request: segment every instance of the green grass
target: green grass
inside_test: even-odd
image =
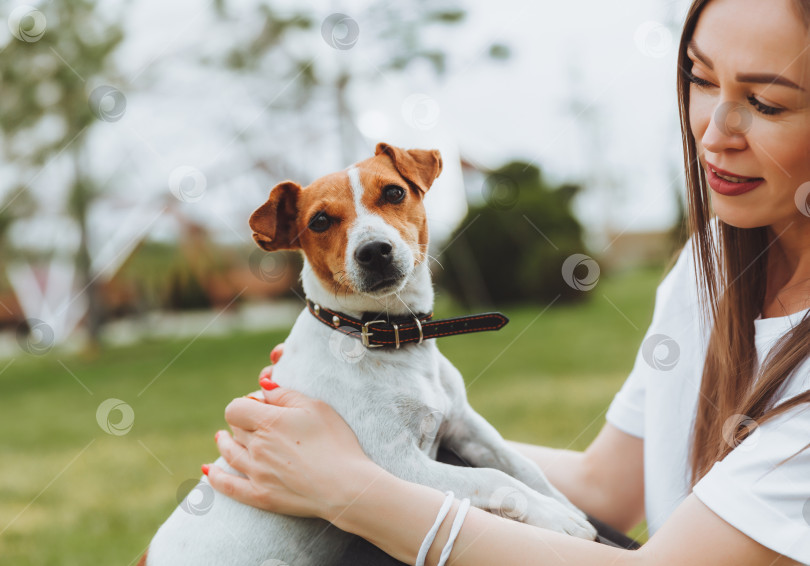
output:
[[[257,374],[273,345],[283,340],[287,332],[271,332],[174,342],[156,341],[107,350],[95,359],[55,354],[44,357],[18,357],[0,376],[0,451],[3,457],[0,479],[0,555],[4,564],[56,565],[129,564],[136,560],[157,528],[177,504],[176,493],[185,480],[199,477],[199,465],[217,457],[212,434],[224,425],[223,410],[228,401],[255,388]],[[444,339],[439,347],[466,377],[471,404],[497,427],[506,438],[558,447],[585,449],[604,423],[604,412],[632,366],[636,352],[651,317],[655,288],[661,277],[662,269],[645,269],[603,278],[589,294],[589,301],[575,305],[505,309],[512,321],[502,331]],[[134,409],[134,427],[124,436],[103,433],[95,418],[98,405],[107,398],[122,399]],[[439,309],[436,316],[453,314]]]

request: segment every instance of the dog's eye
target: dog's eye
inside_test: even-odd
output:
[[[312,231],[320,233],[326,231],[330,226],[332,222],[331,218],[323,212],[319,212],[310,220],[308,226]]]
[[[386,201],[393,204],[400,203],[404,199],[405,195],[405,191],[403,188],[396,185],[387,185],[383,191],[383,195]]]

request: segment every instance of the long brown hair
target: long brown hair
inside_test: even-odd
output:
[[[741,229],[719,221],[716,239],[711,228],[711,211],[705,174],[699,162],[695,138],[691,130],[688,113],[690,84],[686,77],[692,63],[686,55],[686,48],[693,35],[700,13],[711,0],[695,0],[688,11],[679,47],[677,88],[684,152],[689,217],[688,225],[697,267],[696,274],[701,307],[713,323],[702,378],[690,454],[691,481],[693,486],[717,462],[724,458],[759,425],[799,405],[810,402],[810,390],[776,405],[780,390],[796,369],[810,354],[810,317],[806,316],[793,330],[780,338],[761,365],[758,380],[754,374],[757,360],[754,338],[754,322],[764,306],[767,278],[768,252],[774,237],[768,227]],[[810,24],[810,0],[792,0],[791,4],[806,27]]]

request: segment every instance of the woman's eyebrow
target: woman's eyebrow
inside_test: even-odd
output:
[[[774,84],[796,89],[805,92],[805,89],[787,78],[780,75],[765,73],[737,73],[736,80],[744,83],[767,84]],[[691,50],[693,56],[707,66],[710,70],[714,70],[712,61],[707,55],[700,50],[693,38],[688,45],[688,50]]]

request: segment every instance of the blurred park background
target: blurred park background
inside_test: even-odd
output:
[[[252,0],[177,1],[84,0],[0,2],[0,196],[0,455],[0,555],[4,564],[134,564],[159,525],[196,482],[200,464],[216,458],[213,438],[228,400],[251,391],[273,345],[282,341],[303,304],[295,253],[265,253],[254,246],[246,220],[275,184],[288,178],[303,184],[371,155],[376,142],[442,150],[444,171],[427,196],[438,317],[485,309],[502,310],[512,322],[500,332],[447,339],[439,346],[464,374],[471,402],[506,438],[574,449],[586,448],[604,422],[604,412],[632,366],[651,316],[655,289],[684,238],[682,161],[675,91],[676,46],[687,1],[630,0],[622,3],[501,0],[304,2]]]

